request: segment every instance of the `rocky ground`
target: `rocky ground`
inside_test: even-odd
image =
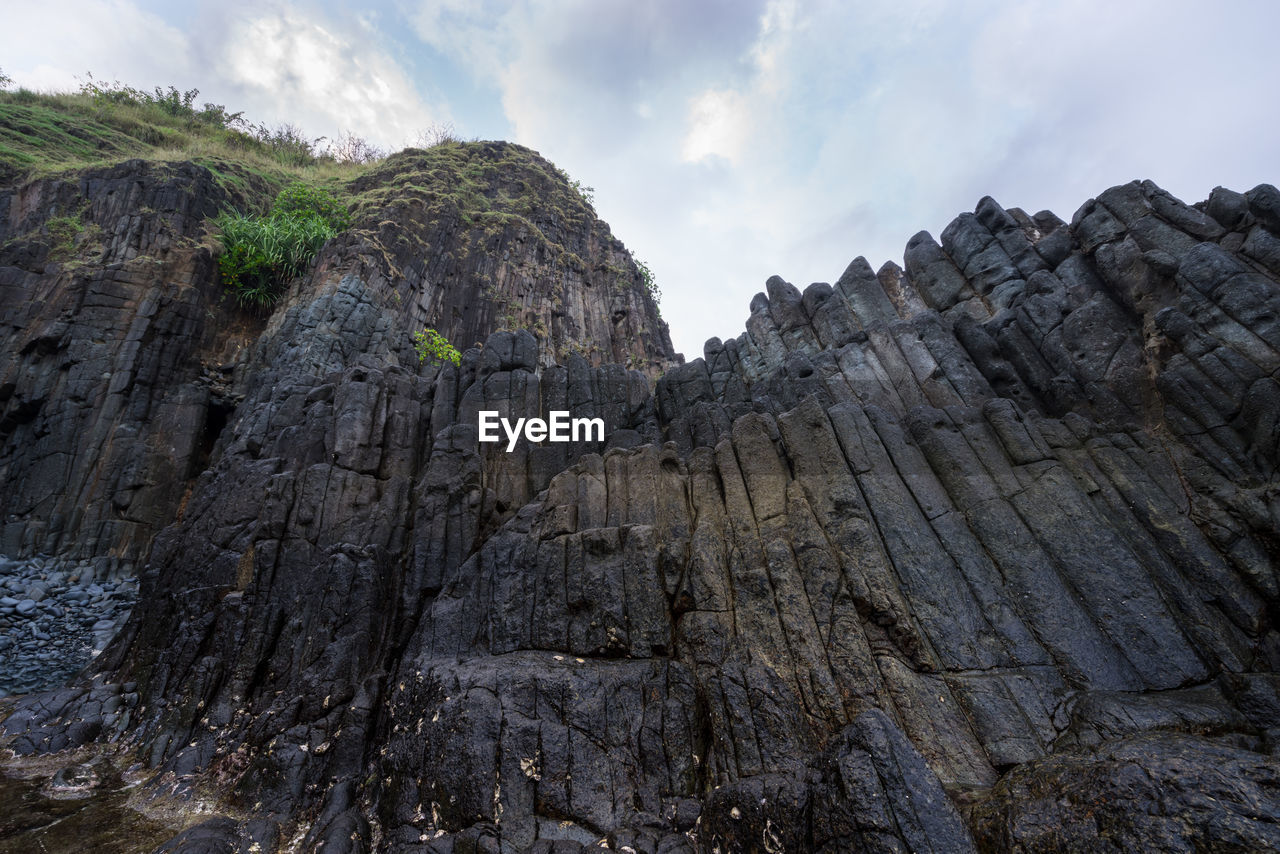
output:
[[[96,581],[94,569],[89,561],[67,564],[39,558],[15,561],[0,557],[0,696],[24,694],[64,685],[102,650],[127,618],[138,593],[136,578]]]

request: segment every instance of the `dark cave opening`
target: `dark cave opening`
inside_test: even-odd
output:
[[[207,407],[204,424],[189,476],[194,477],[209,468],[217,442],[236,408],[234,404],[220,397],[212,397]]]

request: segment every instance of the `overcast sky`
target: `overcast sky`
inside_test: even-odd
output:
[[[1082,202],[1113,184],[1149,177],[1186,201],[1200,201],[1218,184],[1240,190],[1279,181],[1280,2],[994,2],[860,2],[579,0],[511,2],[408,0],[348,6],[330,2],[105,2],[7,3],[0,32],[0,66],[19,86],[70,90],[85,73],[142,87],[172,84],[269,124],[289,121],[318,136],[350,131],[390,148],[401,148],[431,124],[451,122],[463,138],[510,139],[537,150],[594,190],[597,212],[656,276],[676,348],[696,358],[706,337],[740,334],[751,297],[775,273],[802,287],[813,281],[834,281],[855,256],[900,262],[906,240],[921,228],[935,234],[985,194],[1033,213],[1047,207],[1067,219]]]

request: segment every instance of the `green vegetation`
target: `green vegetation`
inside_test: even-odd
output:
[[[361,222],[376,222],[395,230],[395,254],[400,257],[428,256],[446,232],[459,224],[465,226],[469,238],[453,251],[461,264],[469,253],[495,253],[504,242],[517,237],[538,247],[527,254],[548,268],[544,278],[555,279],[549,268],[558,264],[584,273],[586,265],[573,249],[562,244],[565,235],[586,233],[594,228],[595,214],[580,192],[573,189],[561,171],[525,147],[498,142],[461,142],[444,129],[437,132],[440,141],[429,148],[410,148],[390,156],[351,183],[354,216]]]
[[[414,347],[421,363],[430,360],[434,362],[450,362],[456,366],[460,364],[461,354],[442,334],[432,328],[427,328],[413,335]]]
[[[223,247],[218,263],[223,282],[241,305],[262,308],[272,305],[279,297],[290,280],[304,271],[307,265],[327,240],[350,226],[350,216],[338,200],[325,191],[295,182],[280,192],[268,216],[255,216],[226,211],[217,219]]]
[[[351,217],[344,205],[330,193],[301,182],[294,182],[281,191],[277,196],[272,208],[272,215],[299,218],[313,217],[318,218],[333,228],[335,232],[347,229],[351,224]]]
[[[661,292],[654,278],[652,271],[646,263],[633,257],[633,260],[638,268],[643,284],[653,299],[655,304],[661,299]]]
[[[569,179],[570,186],[574,189],[587,204],[594,207],[594,187],[586,186],[576,179]]]
[[[292,124],[272,128],[249,123],[241,113],[207,102],[197,106],[198,89],[182,91],[173,86],[147,90],[95,80],[91,74],[76,93],[42,93],[23,88],[8,91],[0,84],[0,185],[92,166],[106,165],[137,157],[162,161],[193,161],[211,169],[219,180],[241,185],[247,175],[276,189],[299,178],[313,184],[332,183],[355,177],[383,153],[362,140],[348,134],[325,146],[323,138],[312,139]]]
[[[229,209],[216,219],[223,248],[217,263],[229,291],[242,305],[269,307],[327,239],[358,222],[370,248],[380,248],[390,281],[402,276],[401,267],[449,248],[454,266],[483,282],[493,274],[487,259],[500,258],[515,243],[524,244],[516,256],[523,278],[549,283],[552,298],[562,298],[565,273],[589,276],[581,235],[612,240],[593,212],[594,191],[525,147],[498,142],[463,141],[450,125],[432,126],[419,135],[420,146],[390,156],[349,133],[326,143],[289,124],[269,129],[220,104],[199,101],[199,91],[172,86],[143,89],[88,77],[76,92],[44,93],[9,86],[0,72],[0,186],[143,158],[157,174],[185,167],[167,165],[193,162],[209,171],[228,196]],[[94,226],[70,208],[25,238],[48,243],[50,260],[71,259],[85,251]],[[494,315],[511,327],[526,321],[518,307],[495,295]],[[608,277],[614,288],[631,287],[636,275],[625,262]],[[656,299],[658,291],[647,266],[638,264],[646,286]]]
[[[71,259],[75,256],[77,240],[83,235],[87,239],[95,237],[100,230],[93,224],[85,225],[83,217],[88,203],[75,211],[64,215],[50,217],[45,224],[50,261],[63,262]]]

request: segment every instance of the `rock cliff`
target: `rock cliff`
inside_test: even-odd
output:
[[[1067,222],[982,201],[941,233],[911,239],[902,267],[854,261],[837,282],[799,290],[776,276],[752,302],[745,332],[681,366],[627,253],[547,163],[514,146],[482,144],[397,155],[356,183],[358,227],[332,241],[269,317],[246,316],[220,298],[201,224],[222,205],[252,202],[253,181],[227,182],[202,167],[141,162],[5,190],[0,277],[8,361],[0,391],[5,550],[103,560],[103,572],[140,572],[140,599],[127,626],[86,675],[66,689],[18,699],[4,724],[11,750],[33,756],[101,742],[145,764],[147,798],[203,805],[163,850],[486,851],[681,851],[1256,850],[1280,847],[1280,633],[1280,489],[1280,193],[1268,185],[1188,206],[1147,182],[1108,189]],[[605,420],[605,440],[502,448],[477,442],[480,409],[516,418],[561,410]],[[418,364],[408,334],[428,324],[469,345],[460,366]],[[80,242],[57,251],[49,218],[84,205]]]

